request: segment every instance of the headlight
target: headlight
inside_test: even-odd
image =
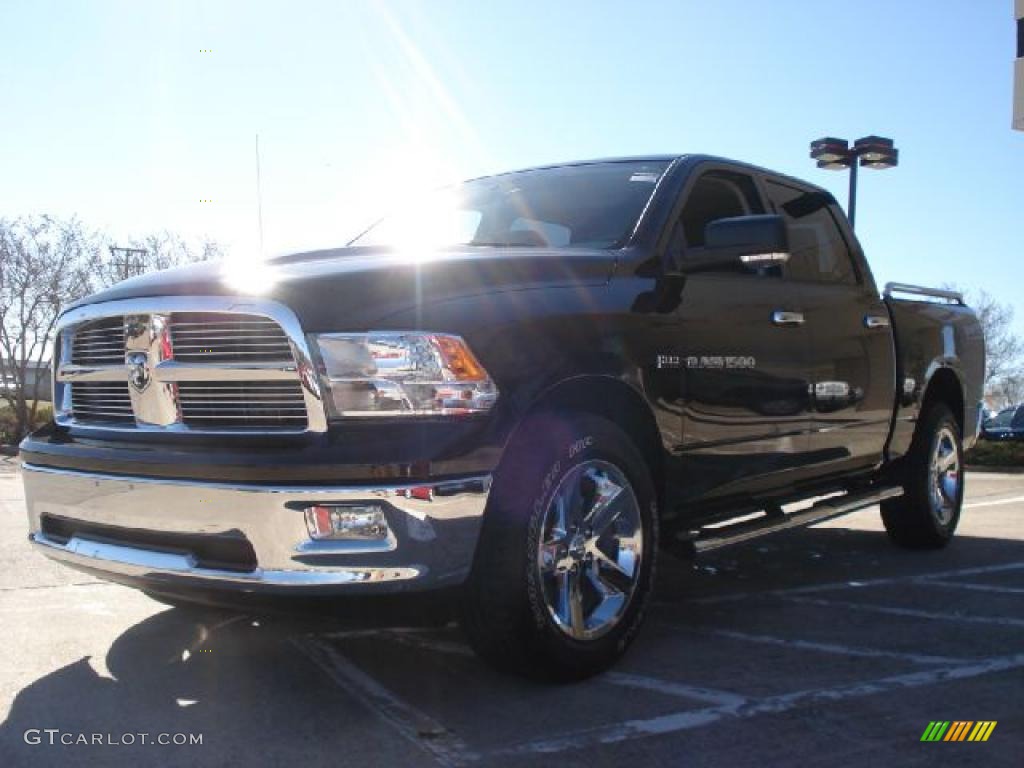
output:
[[[488,411],[497,399],[497,388],[460,336],[405,332],[372,332],[364,334],[338,333],[315,335],[313,339],[319,352],[319,369],[331,418],[377,416],[451,415]]]

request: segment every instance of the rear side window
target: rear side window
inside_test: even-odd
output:
[[[691,248],[703,247],[706,225],[720,219],[763,213],[764,209],[751,178],[744,174],[726,171],[711,171],[702,175],[693,186],[685,202],[672,239],[673,251],[678,252],[684,245]]]
[[[1012,421],[1012,427],[1017,429],[1024,428],[1024,407],[1019,407],[1016,411]]]
[[[828,193],[801,189],[771,180],[766,180],[767,195],[774,211],[786,219],[789,231],[791,257],[785,268],[786,276],[791,279],[812,282],[855,285],[859,282],[846,242],[842,236],[831,210],[834,200]]]

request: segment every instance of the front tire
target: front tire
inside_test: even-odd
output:
[[[640,626],[651,591],[658,534],[655,488],[646,462],[627,434],[606,419],[586,414],[565,415],[546,412],[529,418],[507,449],[496,477],[462,610],[462,624],[476,652],[498,669],[543,679],[563,681],[583,679],[606,669],[623,655]]]
[[[953,537],[960,518],[964,489],[962,440],[959,426],[950,409],[944,403],[934,403],[922,415],[910,451],[903,461],[902,474],[904,496],[884,501],[881,506],[883,523],[891,539],[900,546],[916,549],[934,549],[946,546]]]

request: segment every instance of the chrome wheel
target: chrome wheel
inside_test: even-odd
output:
[[[643,546],[643,522],[635,493],[625,475],[613,464],[598,460],[589,460],[571,468],[558,484],[542,521],[537,556],[541,587],[549,615],[558,628],[576,640],[593,640],[614,628],[626,611],[638,583]]]
[[[937,433],[929,470],[929,491],[932,512],[938,522],[946,526],[954,517],[958,503],[961,479],[959,450],[956,436],[950,427],[944,427]]]

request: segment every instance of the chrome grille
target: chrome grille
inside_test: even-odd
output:
[[[170,327],[175,360],[207,363],[269,361],[291,361],[292,353],[288,339],[281,328],[271,319],[253,315],[239,314],[185,312],[171,314]]]
[[[296,381],[276,382],[182,382],[178,388],[182,419],[186,425],[202,427],[217,426],[232,427],[244,424],[302,427],[306,426],[306,409],[300,384]]]
[[[100,319],[84,325],[76,330],[71,351],[71,362],[80,365],[100,365],[123,364],[125,360],[125,341],[124,322],[121,316]]]
[[[55,419],[59,425],[199,432],[264,431],[326,431],[326,419],[306,341],[295,314],[277,302],[233,297],[154,297],[114,301],[73,309],[60,318],[54,393]]]
[[[134,416],[127,382],[77,382],[71,386],[71,408],[74,418],[79,421],[92,422],[134,423]]]

